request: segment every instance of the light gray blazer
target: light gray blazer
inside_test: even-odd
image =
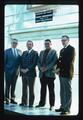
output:
[[[46,77],[55,78],[56,76],[55,75],[54,66],[56,65],[58,57],[57,56],[56,50],[52,49],[51,49],[48,54],[46,58],[46,67],[47,71],[46,69],[45,75]],[[39,74],[40,79],[43,75],[43,72],[39,69],[42,67],[42,63],[43,57],[45,50],[41,51],[38,59],[38,62]]]

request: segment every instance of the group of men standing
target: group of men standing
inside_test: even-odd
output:
[[[62,41],[63,49],[61,49],[60,53],[59,58],[58,58],[56,50],[55,50],[51,48],[51,44],[52,44],[50,39],[46,39],[44,43],[45,45],[45,50],[42,50],[38,56],[38,51],[33,50],[33,42],[30,40],[28,40],[26,46],[27,46],[27,50],[22,53],[19,49],[16,48],[18,43],[18,41],[17,39],[13,39],[11,43],[11,48],[5,50],[5,82],[6,80],[5,96],[6,104],[9,104],[9,100],[12,103],[17,104],[15,101],[15,87],[19,72],[21,77],[22,75],[22,99],[20,105],[21,106],[25,106],[29,103],[29,107],[33,107],[35,95],[34,94],[34,86],[36,75],[36,66],[38,66],[39,70],[39,75],[41,87],[40,94],[40,99],[39,104],[35,107],[42,107],[45,105],[46,99],[46,89],[48,85],[49,93],[49,97],[50,111],[54,105],[55,101],[54,82],[54,81],[56,78],[56,73],[59,77],[60,81],[60,94],[61,104],[60,108],[55,110],[57,112],[61,112],[61,114],[66,114],[70,112],[70,110],[72,98],[71,80],[73,77],[74,68],[75,49],[70,45],[69,44],[69,38],[67,35],[63,35],[61,41]],[[27,99],[28,93],[29,95],[29,100],[28,100]],[[29,93],[28,91],[27,87],[29,87]],[[10,92],[10,88],[11,90],[11,95]],[[28,102],[27,104],[27,100]]]

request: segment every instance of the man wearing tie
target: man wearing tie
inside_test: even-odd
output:
[[[38,61],[39,73],[40,81],[41,85],[40,100],[39,105],[35,106],[38,107],[43,107],[45,105],[46,99],[46,91],[48,85],[49,92],[49,96],[50,110],[51,110],[54,105],[55,101],[55,96],[54,87],[55,73],[54,66],[56,65],[58,57],[57,56],[56,50],[52,49],[51,48],[51,41],[50,39],[46,39],[45,42],[45,50],[41,51],[39,57]]]
[[[20,50],[16,48],[18,43],[18,40],[16,39],[12,39],[11,44],[11,48],[5,50],[4,56],[5,54],[4,58],[5,58],[4,62],[5,76],[5,83],[6,81],[5,90],[5,96],[6,104],[9,104],[9,99],[11,103],[17,104],[15,101],[15,88],[17,79],[19,72],[19,68],[21,55],[21,51]],[[11,91],[11,95],[10,92],[10,90]],[[11,87],[11,90],[10,89]]]
[[[75,51],[74,46],[73,48],[70,44],[69,46],[69,37],[67,35],[63,35],[65,36],[62,36],[62,44],[64,47],[65,48],[61,49],[59,58],[57,63],[57,67],[60,68],[59,74],[60,84],[60,94],[61,104],[60,108],[55,110],[57,112],[61,112],[61,115],[66,114],[67,114],[71,111],[70,110],[72,99],[72,92],[71,85],[71,81],[73,77],[74,69],[74,65]]]
[[[20,106],[26,106],[27,104],[28,102],[29,104],[29,107],[33,107],[34,99],[34,86],[36,74],[36,67],[38,58],[38,54],[37,51],[36,51],[32,49],[33,45],[33,42],[29,40],[28,42],[27,40],[27,50],[23,52],[21,59],[21,71],[20,75],[22,76],[22,100]],[[27,100],[28,94],[29,93],[29,103],[28,101],[27,102],[28,98]],[[29,91],[28,93],[27,88],[28,87],[29,87]]]

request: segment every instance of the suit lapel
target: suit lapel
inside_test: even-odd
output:
[[[29,54],[29,55],[33,54],[33,48],[30,53]]]
[[[51,49],[48,53],[47,57],[46,58],[47,60],[49,56],[51,56],[52,51]]]
[[[69,44],[66,48],[63,48],[61,52],[65,52],[70,46]]]
[[[13,53],[12,48],[10,48],[11,55],[15,58],[16,58]],[[17,53],[18,55],[18,50]]]
[[[17,49],[16,48],[17,52],[17,56],[21,55],[20,54],[19,52],[21,52]]]
[[[12,59],[15,59],[15,57],[13,53],[12,48],[10,48],[10,57],[11,55]]]
[[[13,48],[10,48],[10,52],[13,57],[14,55],[12,49]]]
[[[42,51],[41,58],[41,64],[43,60],[43,56],[45,51],[46,50]]]
[[[41,55],[41,63],[42,63],[45,50],[44,50]],[[51,49],[48,53],[47,57],[46,58],[47,60],[48,58],[51,54],[52,50]]]

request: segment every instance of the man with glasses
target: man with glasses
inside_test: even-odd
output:
[[[59,58],[57,63],[57,67],[60,68],[59,74],[60,84],[60,94],[61,104],[60,108],[55,110],[57,112],[61,112],[61,115],[66,114],[67,114],[71,111],[70,110],[72,99],[72,93],[71,84],[71,80],[73,77],[74,69],[74,65],[75,51],[74,46],[73,48],[70,44],[69,46],[69,37],[67,35],[63,35],[65,36],[62,36],[62,40],[61,41],[64,48],[62,49],[61,49]]]
[[[54,105],[55,101],[55,97],[54,86],[55,75],[54,66],[56,65],[58,57],[57,59],[57,55],[55,50],[51,48],[51,41],[50,39],[46,39],[45,42],[45,50],[41,51],[39,57],[38,61],[39,73],[40,80],[41,86],[40,100],[39,105],[35,106],[38,107],[43,107],[45,105],[46,99],[46,90],[48,85],[49,92],[49,96],[50,110],[51,110]]]
[[[6,81],[5,90],[5,96],[6,104],[10,104],[8,103],[10,102],[14,104],[17,104],[17,102],[15,102],[15,91],[16,83],[19,72],[20,59],[21,55],[21,51],[20,50],[16,48],[18,44],[18,40],[16,39],[12,39],[11,44],[11,48],[7,49],[6,49],[4,54],[5,56],[4,55],[5,60],[4,61],[5,75],[5,83]],[[10,92],[11,90],[11,94]]]

